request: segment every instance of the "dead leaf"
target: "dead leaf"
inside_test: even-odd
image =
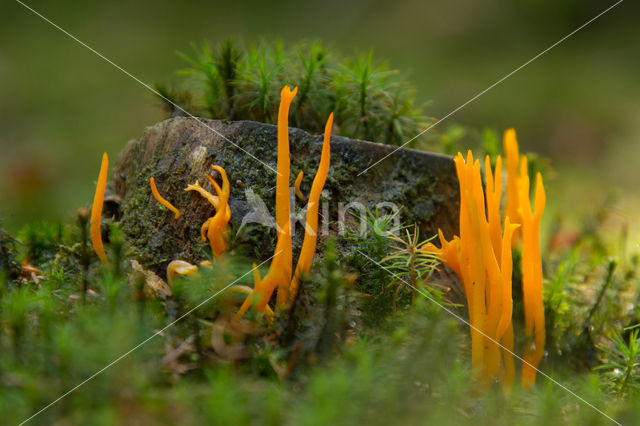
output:
[[[158,275],[151,271],[144,269],[140,263],[133,259],[131,262],[132,267],[132,271],[130,274],[130,283],[135,286],[138,282],[142,281],[144,284],[143,290],[146,297],[151,297],[165,299],[172,296],[171,289],[165,281],[161,279]]]

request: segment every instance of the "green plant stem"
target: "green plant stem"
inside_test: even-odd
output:
[[[613,277],[615,270],[617,266],[617,262],[615,260],[611,260],[608,264],[607,275],[605,282],[600,291],[597,299],[595,303],[591,309],[587,317],[586,322],[587,324],[591,321],[593,316],[597,310],[603,299],[606,291],[612,282]]]

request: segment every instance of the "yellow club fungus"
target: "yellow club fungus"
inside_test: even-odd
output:
[[[520,155],[515,130],[510,129],[505,132],[503,142],[507,160],[507,214],[513,215],[513,221],[521,225],[514,237],[512,243],[513,247],[522,246],[522,286],[525,317],[525,334],[529,339],[533,338],[523,356],[524,362],[522,368],[522,383],[525,388],[535,384],[536,369],[544,354],[545,335],[544,314],[542,290],[542,269],[539,237],[540,231],[540,222],[545,206],[545,193],[541,176],[538,172],[536,179],[536,188],[533,213],[531,209],[529,190],[530,185],[527,159],[525,155]]]
[[[217,195],[213,195],[208,191],[203,188],[199,183],[199,181],[196,181],[195,184],[191,184],[186,187],[184,191],[196,191],[204,198],[212,204],[217,211],[219,204],[219,199]]]
[[[174,218],[177,219],[180,217],[180,213],[178,209],[174,206],[167,200],[160,195],[156,186],[154,177],[150,177],[150,185],[152,193],[154,197],[159,203],[167,208],[174,213]]]
[[[524,158],[521,164],[520,206],[519,210],[522,222],[522,285],[525,310],[525,334],[530,338],[535,335],[534,341],[529,346],[523,356],[526,362],[522,367],[522,380],[524,388],[535,384],[536,369],[544,354],[545,336],[545,329],[542,284],[542,267],[539,237],[541,217],[546,203],[545,193],[540,172],[536,177],[536,186],[533,213],[529,199],[529,182],[526,158]]]
[[[277,298],[277,306],[282,307],[286,304],[288,297],[288,289],[292,272],[292,246],[290,230],[290,200],[289,191],[290,167],[289,138],[288,118],[290,105],[297,93],[297,86],[292,90],[286,85],[281,92],[281,99],[278,116],[277,147],[277,160],[276,195],[276,223],[279,235],[277,245],[282,251],[279,265],[282,269],[282,276],[290,277],[286,280],[279,283]],[[289,228],[289,233],[282,233],[286,226]],[[280,237],[285,240],[280,242]]]
[[[320,163],[314,179],[309,197],[303,245],[294,276],[292,269],[292,251],[289,188],[290,166],[288,128],[288,115],[291,102],[297,91],[297,87],[292,90],[285,86],[281,93],[281,100],[278,118],[278,154],[276,186],[276,220],[278,235],[274,256],[267,275],[263,278],[254,269],[254,288],[240,308],[237,314],[238,318],[243,316],[254,302],[254,308],[257,313],[266,313],[268,317],[273,316],[268,304],[273,293],[277,288],[276,305],[278,309],[288,306],[293,300],[296,294],[300,277],[310,269],[317,242],[317,231],[319,198],[325,183],[329,168],[330,156],[330,139],[333,120],[333,113],[329,116],[326,126]],[[296,181],[301,180],[301,173]]]
[[[296,178],[295,182],[294,183],[294,187],[295,193],[298,198],[302,200],[304,199],[304,196],[300,189],[300,187],[303,177],[303,171],[300,171]]]
[[[505,131],[504,141],[506,156],[507,180],[507,192],[506,213],[503,222],[500,213],[502,186],[502,160],[499,155],[493,172],[489,158],[485,157],[485,187],[483,192],[479,162],[468,152],[466,162],[461,153],[454,159],[460,187],[460,233],[448,242],[439,229],[440,249],[430,243],[424,244],[422,248],[435,254],[460,277],[467,300],[472,340],[472,363],[474,372],[486,385],[496,378],[501,378],[506,388],[510,388],[515,379],[515,369],[513,357],[514,345],[512,317],[513,312],[512,287],[512,246],[518,244],[514,232],[519,231],[522,241],[522,283],[525,315],[525,335],[530,338],[535,337],[523,355],[522,382],[524,388],[534,384],[537,367],[544,353],[545,333],[542,294],[542,273],[539,235],[541,218],[545,205],[545,194],[540,173],[536,178],[536,190],[533,213],[529,199],[529,182],[526,156],[520,157],[514,130]]]
[[[90,235],[95,252],[103,263],[109,263],[104,249],[101,232],[101,221],[102,211],[107,180],[108,168],[108,157],[105,151],[103,155],[92,207],[90,225]]]
[[[231,217],[231,211],[228,204],[230,192],[229,180],[225,171],[221,166],[213,166],[211,167],[219,172],[223,181],[223,185],[222,189],[208,174],[207,177],[218,194],[219,202],[219,207],[213,217],[208,220],[207,235],[213,255],[218,257],[227,249],[228,233],[228,229],[227,225]]]
[[[211,176],[205,175],[218,195],[214,195],[200,186],[197,180],[195,184],[188,185],[185,191],[196,191],[213,205],[216,211],[215,215],[209,218],[201,227],[201,237],[203,242],[208,240],[214,257],[220,256],[227,249],[228,233],[228,224],[231,218],[231,210],[229,205],[230,185],[226,171],[221,167],[216,165],[212,165],[212,169],[216,170],[221,175],[222,181],[222,188]]]
[[[310,270],[316,247],[317,241],[318,213],[320,195],[325,184],[330,162],[330,144],[331,132],[333,124],[333,113],[331,113],[326,123],[322,150],[320,162],[313,182],[308,201],[305,228],[305,234],[301,251],[299,256],[294,275],[289,291],[289,296],[290,302],[295,299],[299,283],[300,278]]]
[[[445,264],[449,263],[456,264],[462,281],[468,303],[472,340],[472,362],[475,373],[481,376],[484,382],[488,383],[501,374],[501,354],[496,342],[503,340],[511,320],[512,300],[505,296],[506,288],[511,286],[511,252],[507,249],[502,257],[503,242],[509,243],[513,229],[509,221],[505,220],[504,233],[501,232],[501,218],[496,210],[500,204],[501,184],[499,176],[501,172],[497,167],[494,180],[488,160],[484,162],[488,167],[485,171],[485,179],[488,185],[486,203],[482,186],[479,161],[474,161],[470,151],[465,161],[460,153],[455,160],[460,186],[460,236],[456,243],[458,247],[456,251],[450,250],[447,254],[458,258],[445,260]]]
[[[261,278],[258,270],[254,268],[254,289],[247,297],[237,313],[238,318],[242,317],[251,305],[255,303],[255,311],[258,313],[267,313],[268,303],[273,293],[277,288],[279,293],[284,286],[288,286],[291,280],[291,275],[286,272],[291,270],[291,265],[286,264],[287,260],[284,255],[284,248],[286,241],[291,239],[290,228],[290,223],[287,223],[284,228],[279,233],[274,255],[267,274],[264,278]]]
[[[461,279],[467,302],[471,327],[472,364],[474,373],[486,386],[497,378],[502,378],[506,385],[510,386],[514,378],[513,364],[510,353],[501,350],[497,342],[508,348],[514,343],[510,331],[513,302],[511,298],[511,274],[512,270],[511,247],[511,236],[516,225],[511,225],[508,216],[505,220],[503,232],[499,208],[502,188],[500,177],[501,160],[497,160],[495,173],[491,172],[489,160],[485,158],[486,201],[482,185],[479,160],[474,162],[471,152],[468,152],[466,162],[460,153],[455,159],[456,169],[460,186],[460,236],[447,241],[440,230],[439,235],[442,248],[437,250],[431,243],[424,244],[423,249],[436,253],[446,266],[450,267]]]
[[[185,261],[179,260],[175,260],[170,262],[167,268],[167,279],[170,286],[172,284],[176,277],[181,276],[193,277],[198,271],[198,267],[189,263]]]
[[[519,169],[520,157],[518,145],[516,137],[516,133],[514,129],[509,129],[505,131],[503,139],[503,147],[506,158],[507,184],[507,192],[506,215],[510,217],[512,222],[519,224],[521,223],[519,209]],[[513,239],[513,245],[515,246],[519,239],[520,231],[515,231]]]

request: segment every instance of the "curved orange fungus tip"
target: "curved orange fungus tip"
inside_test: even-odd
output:
[[[296,178],[295,182],[294,183],[294,187],[295,193],[298,198],[302,200],[304,199],[304,196],[300,189],[300,187],[303,177],[303,171],[300,171]]]
[[[329,169],[330,161],[330,145],[331,131],[333,124],[333,113],[331,113],[326,123],[322,150],[320,162],[313,182],[308,201],[305,228],[305,234],[302,247],[296,267],[294,275],[289,291],[289,301],[290,303],[296,298],[300,278],[305,274],[309,272],[316,248],[317,242],[318,212],[320,196],[325,184]]]
[[[544,353],[545,336],[544,313],[542,298],[542,267],[540,249],[540,222],[546,201],[541,174],[536,175],[536,189],[533,211],[530,204],[527,159],[519,154],[515,131],[509,128],[504,136],[507,176],[506,206],[503,221],[500,211],[502,192],[502,159],[499,155],[492,170],[490,157],[484,157],[484,185],[481,177],[480,164],[469,151],[465,159],[460,152],[454,159],[460,190],[459,235],[448,241],[439,229],[440,249],[431,243],[422,244],[421,249],[435,255],[459,276],[466,296],[471,328],[472,364],[474,374],[485,389],[496,379],[500,379],[505,389],[510,389],[515,381],[513,322],[512,275],[513,270],[512,247],[522,241],[522,280],[525,317],[524,333],[531,341],[523,356],[522,375],[523,388],[534,384],[537,367]]]
[[[212,165],[211,168],[219,173],[223,181],[222,191],[220,196],[224,196],[226,201],[225,220],[228,222],[231,218],[231,211],[230,207],[228,203],[230,195],[230,183],[226,171],[220,166],[216,165]],[[220,189],[216,182],[215,186],[214,181],[208,174],[207,177],[208,179],[216,189],[218,194]]]
[[[518,169],[520,162],[520,157],[518,143],[516,137],[516,133],[514,129],[509,129],[505,131],[503,139],[503,147],[506,158],[507,184],[507,195],[506,210],[505,214],[510,217],[512,223],[518,224],[521,223],[519,212],[519,189],[520,185],[519,178]],[[519,230],[514,233],[512,244],[515,246],[519,240]]]
[[[214,165],[212,168],[220,173],[223,183],[222,188],[207,174],[207,178],[215,189],[218,197],[219,203],[214,216],[207,221],[208,224],[206,234],[214,257],[217,257],[226,251],[228,238],[228,223],[231,217],[231,211],[228,203],[230,194],[230,184],[226,172],[222,167]]]
[[[327,120],[320,162],[310,191],[306,217],[305,234],[301,251],[294,275],[292,265],[291,217],[289,189],[290,167],[290,157],[288,131],[288,115],[291,102],[297,92],[297,87],[292,90],[286,86],[282,89],[278,120],[278,153],[276,187],[276,221],[278,237],[273,258],[268,273],[263,279],[254,267],[254,287],[235,316],[240,319],[252,306],[256,313],[265,313],[269,320],[274,315],[268,304],[274,291],[276,291],[276,307],[280,309],[288,307],[295,298],[300,277],[310,269],[317,242],[318,208],[320,195],[324,186],[329,169],[331,128],[333,123],[333,113]],[[297,188],[302,178],[301,172],[295,182]]]
[[[177,219],[181,216],[179,210],[168,201],[160,195],[156,186],[154,177],[150,177],[150,185],[152,193],[154,197],[159,203],[167,208],[174,213],[174,218]]]
[[[178,276],[182,276],[193,277],[198,271],[198,267],[189,263],[185,261],[179,260],[173,260],[167,267],[167,279],[170,286]]]
[[[104,199],[106,188],[108,169],[108,156],[106,152],[103,155],[91,212],[90,229],[90,235],[95,252],[103,263],[109,263],[104,249],[101,232],[101,218]]]
[[[185,191],[195,191],[199,193],[202,197],[206,199],[217,209],[219,204],[218,196],[212,194],[201,186],[197,180],[194,184],[188,185],[185,189]]]
[[[216,211],[215,215],[206,220],[201,227],[201,238],[203,242],[208,241],[214,257],[218,257],[226,251],[229,234],[228,228],[228,224],[231,218],[231,210],[229,205],[230,189],[230,183],[226,172],[221,166],[215,165],[211,165],[212,169],[218,172],[222,179],[222,188],[211,176],[206,175],[207,179],[216,192],[215,196],[201,186],[198,181],[186,187],[184,191],[195,191],[212,204]]]

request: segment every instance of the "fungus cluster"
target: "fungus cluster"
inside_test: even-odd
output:
[[[527,157],[519,154],[515,132],[512,128],[505,133],[504,144],[508,163],[520,164],[519,175],[516,168],[508,169],[508,180],[517,188],[512,191],[517,195],[517,219],[520,226],[519,240],[514,238],[513,245],[520,245],[522,249],[522,288],[524,305],[525,327],[525,334],[529,340],[528,348],[523,355],[525,362],[522,366],[522,382],[524,387],[535,385],[536,369],[544,355],[545,335],[545,325],[542,286],[542,266],[539,235],[541,218],[545,208],[546,200],[541,174],[537,172],[536,179],[536,185],[533,211],[530,202],[530,186]]]
[[[276,187],[276,220],[278,235],[274,257],[267,274],[263,279],[254,264],[254,288],[243,286],[233,286],[234,290],[248,295],[238,312],[237,316],[241,317],[253,305],[256,312],[272,317],[273,311],[268,304],[272,294],[277,288],[276,309],[288,306],[295,299],[301,277],[308,272],[316,249],[319,199],[325,183],[329,168],[330,156],[330,140],[333,121],[333,113],[327,120],[320,162],[308,198],[304,241],[295,271],[292,264],[291,216],[289,191],[290,163],[288,127],[288,116],[291,103],[297,92],[297,87],[292,90],[286,85],[282,90],[278,121],[278,153]],[[198,181],[185,187],[185,191],[196,191],[214,206],[216,213],[201,226],[201,237],[203,241],[208,241],[214,258],[218,257],[227,250],[229,233],[228,224],[231,218],[231,210],[229,205],[230,185],[226,172],[221,166],[213,165],[212,169],[218,172],[222,180],[222,187],[208,173],[206,177],[215,191],[215,195],[203,188]],[[107,263],[100,232],[100,222],[107,177],[108,159],[105,152],[103,159],[95,195],[91,219],[91,235],[95,251],[103,262]],[[191,277],[197,274],[199,267],[182,260],[173,260],[167,268],[167,276],[170,284],[177,276]],[[175,220],[180,218],[180,211],[160,194],[155,183],[155,177],[150,177],[151,194],[161,204],[174,213]],[[303,175],[300,171],[295,181],[294,187],[296,195],[301,199],[305,199],[300,189]],[[211,266],[210,262],[205,261],[199,266]]]
[[[213,164],[212,169],[216,170],[220,175],[222,179],[222,188],[209,174],[205,175],[218,195],[213,195],[200,186],[197,180],[195,184],[187,186],[186,191],[196,191],[213,205],[216,211],[215,215],[209,218],[201,227],[201,237],[203,242],[208,240],[214,257],[217,257],[226,251],[228,242],[228,223],[231,218],[231,210],[229,205],[230,185],[226,172],[222,167]]]
[[[326,123],[320,162],[311,189],[307,206],[305,232],[302,247],[295,270],[293,270],[289,181],[290,177],[290,164],[288,126],[288,116],[291,103],[297,92],[297,88],[291,89],[286,85],[282,90],[278,118],[278,153],[276,187],[276,221],[278,236],[274,256],[268,272],[263,279],[254,266],[254,288],[245,300],[236,316],[241,318],[252,305],[256,313],[265,313],[269,318],[273,313],[267,304],[276,288],[276,310],[287,306],[295,299],[301,277],[309,271],[316,247],[319,199],[328,174],[330,158],[330,140],[334,114],[330,114]],[[299,186],[303,176],[299,173],[295,186],[297,195],[303,199]]]
[[[201,186],[198,181],[185,187],[185,191],[196,191],[214,206],[216,213],[206,221],[201,228],[201,237],[203,242],[208,241],[214,258],[219,256],[226,251],[228,239],[228,224],[231,218],[231,210],[229,206],[230,184],[225,170],[221,166],[215,165],[211,165],[212,169],[218,172],[222,179],[222,188],[208,173],[206,177],[214,189],[217,195],[212,194]],[[156,187],[154,177],[150,177],[150,183],[152,194],[157,201],[175,214],[175,219],[180,218],[180,211],[160,195]]]
[[[530,338],[535,334],[535,338],[523,356],[522,383],[525,388],[535,383],[535,373],[544,351],[544,313],[542,303],[542,276],[539,240],[540,222],[545,203],[545,195],[541,175],[537,174],[534,212],[532,212],[529,197],[529,182],[526,156],[519,156],[515,132],[511,129],[505,132],[504,143],[507,160],[507,197],[505,217],[500,214],[502,191],[502,158],[498,156],[493,173],[489,157],[485,158],[485,187],[483,191],[479,162],[468,152],[466,161],[460,152],[454,160],[460,187],[460,233],[448,242],[439,229],[440,249],[428,242],[422,248],[438,255],[446,266],[453,270],[461,279],[467,301],[472,341],[472,365],[474,373],[485,384],[490,384],[493,380],[501,379],[506,388],[511,388],[515,379],[515,369],[513,357],[514,344],[512,318],[513,306],[512,291],[512,247],[518,244],[520,236],[522,240],[522,281],[525,316],[525,335]]]

